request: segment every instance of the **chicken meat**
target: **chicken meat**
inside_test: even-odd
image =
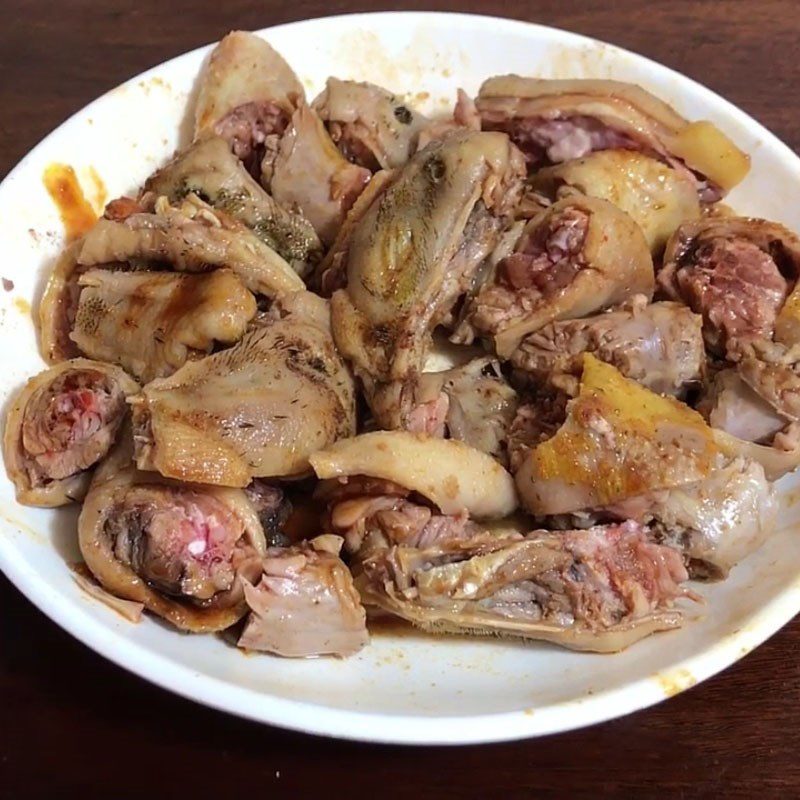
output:
[[[521,188],[521,158],[504,133],[459,132],[434,142],[413,157],[384,191],[379,194],[352,230],[348,249],[346,287],[332,295],[333,333],[340,351],[350,360],[363,385],[373,415],[381,428],[407,428],[432,330],[448,313],[459,296],[466,291],[479,264],[493,249]]]

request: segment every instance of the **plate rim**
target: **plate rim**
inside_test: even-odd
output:
[[[251,720],[299,732],[348,740],[388,744],[423,745],[461,745],[511,741],[563,732],[614,719],[650,707],[672,696],[647,677],[587,696],[536,708],[484,714],[434,716],[348,710],[283,698],[196,672],[137,642],[126,639],[123,632],[112,634],[98,621],[68,605],[61,605],[58,597],[27,560],[15,556],[12,537],[0,537],[0,568],[11,582],[31,603],[71,636],[112,663],[157,686],[192,701]],[[513,32],[535,29],[545,35],[556,33],[561,43],[569,47],[602,45],[616,55],[622,55],[690,85],[697,98],[709,100],[739,124],[755,132],[800,174],[800,158],[771,131],[733,103],[692,78],[635,51],[571,31],[522,20],[468,13],[427,11],[386,11],[337,14],[294,21],[253,31],[259,35],[279,36],[283,30],[333,20],[370,26],[371,20],[401,18],[406,23],[435,21],[464,25],[487,25]],[[716,641],[703,650],[670,667],[672,671],[687,670],[693,678],[680,692],[721,672],[771,637],[800,611],[800,597],[794,599],[790,588],[782,588],[772,599],[748,617],[746,654],[735,634]],[[209,50],[214,41],[165,60],[113,87],[63,120],[24,155],[0,183],[0,194],[10,190],[21,172],[62,128],[76,123],[123,86],[139,82],[176,61]],[[0,528],[12,526],[11,520],[2,520]]]

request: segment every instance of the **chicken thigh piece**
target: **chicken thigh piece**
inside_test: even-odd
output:
[[[643,231],[654,258],[662,253],[668,239],[681,223],[699,218],[701,210],[694,180],[684,171],[674,169],[662,161],[634,150],[597,150],[583,157],[538,170],[531,179],[531,187],[552,201],[577,193],[605,199],[630,215]]]
[[[529,450],[514,476],[523,506],[533,514],[541,517],[590,512],[598,518],[630,519],[669,528],[671,541],[680,551],[696,575],[722,577],[740,559],[760,545],[771,530],[776,510],[773,488],[768,483],[762,466],[742,455],[712,429],[698,413],[673,398],[657,395],[621,375],[615,368],[586,353],[579,395],[566,405],[565,420],[559,429]]]
[[[662,267],[657,276],[658,287],[667,295],[686,304],[703,317],[704,334],[709,352],[737,361],[746,346],[756,340],[775,340],[787,346],[800,342],[800,337],[794,336],[794,319],[800,304],[793,291],[800,273],[800,238],[780,224],[760,219],[736,217],[712,217],[681,225],[667,243]]]

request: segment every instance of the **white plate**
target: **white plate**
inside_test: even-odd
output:
[[[550,647],[493,640],[444,639],[380,634],[360,655],[344,661],[328,659],[293,661],[266,656],[246,657],[217,638],[183,636],[150,619],[134,626],[80,592],[66,564],[78,559],[74,510],[48,511],[18,507],[11,487],[3,475],[0,485],[0,567],[22,592],[53,620],[105,657],[163,687],[213,707],[272,724],[325,735],[373,741],[415,743],[460,743],[508,740],[580,727],[649,706],[718,672],[757,646],[800,610],[800,536],[790,523],[793,479],[785,483],[783,526],[724,583],[701,587],[708,601],[699,619],[678,632],[657,635],[616,656],[577,654]],[[800,230],[800,160],[763,127],[707,89],[666,68],[618,48],[552,29],[512,21],[454,14],[391,13],[347,16],[307,21],[265,30],[262,34],[289,59],[313,97],[328,75],[369,80],[408,95],[422,110],[446,112],[459,85],[471,93],[490,74],[513,72],[551,77],[605,77],[637,82],[667,100],[689,118],[710,118],[753,156],[752,173],[729,199],[739,211],[766,216]],[[44,168],[53,161],[74,165],[90,199],[94,191],[90,168],[100,175],[111,197],[131,191],[185,139],[188,103],[207,47],[165,63],[112,91],[78,113],[35,148],[0,186],[0,239],[4,244],[0,274],[16,284],[12,293],[0,292],[1,404],[27,377],[42,369],[29,310],[62,243],[62,225],[41,181]]]

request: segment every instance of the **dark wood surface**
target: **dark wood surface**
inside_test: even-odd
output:
[[[370,746],[307,737],[242,721],[174,697],[108,663],[71,638],[31,606],[3,577],[0,582],[0,798],[102,797],[298,797],[464,798],[633,797],[800,797],[800,624],[797,620],[756,651],[723,674],[655,708],[579,732],[512,744],[449,749]],[[123,80],[163,60],[219,37],[232,28],[253,28],[341,12],[389,9],[434,9],[493,13],[562,27],[628,47],[700,80],[755,116],[794,149],[800,147],[800,8],[794,0],[607,0],[527,2],[520,0],[463,0],[449,3],[277,0],[134,0],[65,0],[0,0],[0,177],[38,141],[74,111]]]

